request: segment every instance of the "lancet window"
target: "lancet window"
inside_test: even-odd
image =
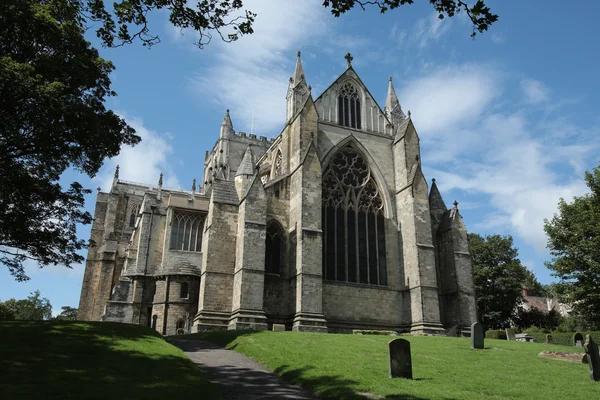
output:
[[[282,172],[282,166],[283,162],[282,155],[281,151],[278,151],[276,157],[275,156],[274,171],[274,177],[280,176]]]
[[[360,129],[361,125],[361,112],[359,96],[357,89],[350,83],[344,83],[338,93],[338,124],[345,126]]]
[[[182,282],[180,288],[180,298],[185,299],[189,298],[189,294],[188,283],[186,282]]]
[[[377,285],[387,285],[385,230],[385,223],[382,196],[365,159],[356,149],[349,145],[340,150],[335,155],[323,175],[322,198],[323,210],[322,214],[323,238],[323,275],[326,280]]]
[[[283,266],[283,261],[285,256],[284,245],[284,233],[282,228],[277,222],[271,221],[267,226],[265,262],[265,273],[280,274]]]
[[[194,251],[198,252],[201,251],[202,245],[202,238],[204,218],[202,215],[193,213],[174,211],[171,229],[170,249],[175,250]]]
[[[135,226],[135,224],[138,212],[139,212],[139,204],[135,203],[131,205],[129,209],[129,227],[131,228]]]

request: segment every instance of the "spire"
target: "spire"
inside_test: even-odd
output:
[[[230,116],[229,109],[227,109],[220,130],[220,135],[223,139],[223,137],[228,137],[232,136],[234,132],[232,122]]]
[[[447,208],[443,199],[435,182],[435,178],[433,178],[429,196],[430,209],[432,213],[436,212],[443,213],[447,210]]]
[[[389,77],[388,91],[386,99],[385,111],[386,115],[392,124],[397,125],[397,123],[405,119],[406,117],[402,110],[398,99],[396,93],[394,86],[393,87],[392,76]]]
[[[192,193],[195,193],[196,191],[196,178],[194,178],[192,184]]]
[[[119,165],[117,165],[115,169],[112,186],[112,188],[116,188],[117,186],[118,181],[119,177]]]
[[[254,157],[251,148],[249,144],[240,164],[235,177],[242,175],[254,175]]]
[[[305,77],[303,68],[301,60],[301,53],[302,52],[298,51],[297,56],[297,60],[294,72],[293,81],[293,86],[296,87],[304,81],[305,86],[306,84]]]

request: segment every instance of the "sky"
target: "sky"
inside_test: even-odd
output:
[[[119,156],[106,161],[98,175],[91,179],[69,170],[62,178],[63,184],[77,180],[87,188],[109,190],[116,164],[120,165],[120,179],[155,184],[163,171],[165,187],[190,189],[194,178],[201,179],[205,151],[213,147],[226,109],[230,109],[234,129],[275,138],[284,124],[286,88],[300,49],[306,77],[315,98],[346,69],[345,53],[352,53],[354,69],[383,109],[390,75],[404,111],[410,111],[421,142],[422,167],[427,181],[434,177],[448,207],[457,200],[467,228],[473,233],[512,235],[521,261],[545,284],[555,279],[543,263],[550,260],[542,220],[553,217],[560,197],[568,200],[587,192],[583,174],[600,164],[600,112],[599,47],[600,27],[594,17],[600,13],[600,2],[579,2],[579,6],[565,7],[562,1],[526,2],[485,0],[491,10],[500,16],[496,24],[472,41],[470,21],[463,14],[440,21],[428,1],[422,0],[381,15],[376,9],[354,10],[336,19],[317,0],[243,0],[246,7],[256,13],[255,33],[230,44],[215,39],[201,50],[194,46],[195,33],[172,28],[164,11],[152,14],[149,28],[160,36],[162,42],[149,49],[137,43],[114,49],[100,49],[102,57],[112,61],[116,68],[111,77],[117,95],[106,103],[136,129],[143,141],[136,147],[124,147]],[[78,306],[84,266],[39,268],[34,263],[26,266],[31,281],[16,283],[5,268],[0,268],[0,300],[24,298],[37,289],[51,301],[55,315],[62,306]],[[86,209],[93,213],[96,191],[86,197]],[[80,226],[78,236],[89,240],[90,226]],[[88,39],[98,47],[91,30]]]

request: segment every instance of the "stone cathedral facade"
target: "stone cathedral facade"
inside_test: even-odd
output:
[[[419,138],[410,117],[402,111],[390,77],[385,109],[380,108],[351,65],[350,54],[346,70],[315,100],[307,83],[299,54],[287,93],[286,126],[274,140],[234,131],[229,111],[225,115],[216,144],[205,156],[202,185],[197,191],[195,180],[191,191],[162,188],[162,175],[157,186],[120,180],[117,171],[110,193],[98,192],[91,238],[97,244],[89,249],[79,307],[78,319],[113,321],[149,325],[163,334],[224,329],[268,329],[273,323],[284,324],[291,331],[348,332],[354,329],[380,329],[438,334],[457,327],[459,332],[477,320],[472,265],[467,243],[467,233],[456,204],[448,210],[434,181],[429,189],[421,170]]]

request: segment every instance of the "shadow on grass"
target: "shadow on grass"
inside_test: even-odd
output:
[[[150,329],[135,325],[108,323],[14,321],[0,323],[0,385],[3,399],[20,398],[77,399],[120,398],[135,399],[158,398],[172,396],[175,392],[184,397],[203,395],[207,398],[221,398],[220,394],[202,375],[191,361],[166,344],[158,334]]]
[[[317,394],[320,399],[336,399],[359,400],[371,399],[408,400],[424,400],[425,398],[404,394],[394,394],[386,397],[359,391],[359,382],[336,375],[327,374],[317,375],[318,371],[314,365],[302,368],[293,368],[289,365],[283,365],[275,369],[272,374],[250,367],[254,362],[250,361],[245,368],[238,365],[226,365],[230,361],[224,361],[228,356],[222,346],[229,344],[239,337],[253,332],[233,331],[187,335],[186,340],[180,340],[182,336],[173,336],[168,339],[187,352],[209,380],[218,385],[225,395],[233,399],[243,398],[278,399],[316,399],[309,392]],[[205,357],[221,357],[221,366],[207,365]],[[281,378],[286,381],[296,386],[282,384]],[[430,380],[430,378],[419,378],[415,380]],[[193,340],[201,337],[203,341]],[[235,348],[235,344],[228,349]],[[297,386],[307,390],[300,390]],[[231,364],[236,363],[232,359]]]

